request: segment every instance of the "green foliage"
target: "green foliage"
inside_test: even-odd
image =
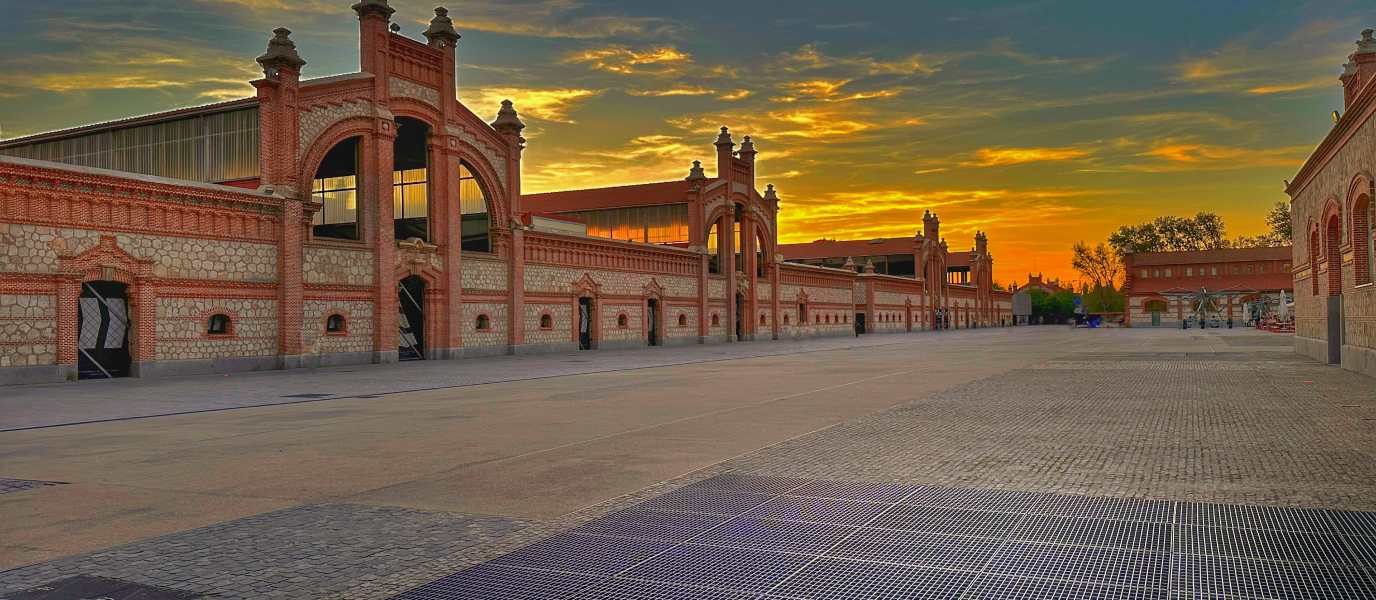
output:
[[[1265,217],[1265,221],[1269,229],[1268,233],[1254,237],[1239,236],[1234,242],[1234,247],[1244,248],[1255,247],[1278,247],[1292,244],[1290,205],[1285,201],[1278,201],[1275,206]]]
[[[1132,226],[1123,226],[1109,237],[1108,243],[1120,256],[1128,252],[1155,252],[1209,250],[1230,247],[1231,243],[1226,236],[1226,227],[1221,217],[1214,213],[1200,212],[1193,217],[1162,216],[1149,223]]]
[[[1043,317],[1048,321],[1061,319],[1072,315],[1074,311],[1074,295],[1068,291],[1062,291],[1049,295],[1039,290],[1034,289],[1027,292],[1031,296],[1032,312],[1034,317]]]

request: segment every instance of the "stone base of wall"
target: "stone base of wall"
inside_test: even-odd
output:
[[[372,364],[373,352],[341,352],[339,353],[328,353],[304,355],[300,356],[299,368],[322,368],[368,364]]]
[[[622,349],[646,347],[648,344],[646,339],[624,339],[622,340],[597,340],[592,342],[592,349],[597,350]]]
[[[1371,377],[1376,377],[1376,349],[1350,345],[1343,345],[1341,351],[1341,367]]]
[[[708,336],[700,336],[697,338],[697,343],[704,344],[719,344],[732,342],[734,339],[734,335],[710,335]]]
[[[21,366],[0,368],[0,385],[18,385],[48,383],[58,383],[77,380],[78,374],[76,365],[47,365],[43,366]]]
[[[132,365],[130,376],[140,378],[155,378],[248,372],[259,371],[280,370],[284,368],[284,356],[265,356],[263,357],[242,357],[136,362]]]
[[[821,338],[846,337],[854,337],[855,333],[853,329],[847,330],[840,330],[808,331],[794,331],[781,334],[779,339],[798,340]]]
[[[517,355],[548,354],[556,353],[577,352],[580,345],[576,342],[558,342],[554,343],[526,344],[509,347],[510,354]]]
[[[695,345],[699,343],[699,339],[695,336],[684,336],[680,337],[673,337],[661,338],[660,342],[662,346],[670,346]]]
[[[1303,337],[1296,335],[1294,338],[1295,349],[1296,353],[1313,359],[1323,363],[1328,363],[1328,348],[1327,341],[1318,339]]]

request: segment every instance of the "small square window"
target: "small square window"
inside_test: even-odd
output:
[[[1290,263],[1286,263],[1284,264],[1283,265],[1283,272],[1288,273],[1292,272],[1291,271],[1291,265]]]
[[[1141,276],[1142,278],[1146,278],[1150,275],[1148,275],[1148,270],[1146,269],[1142,269],[1141,272]]]
[[[227,316],[223,314],[216,314],[210,317],[207,333],[211,335],[226,335],[229,331],[229,320]]]
[[[1172,277],[1172,269],[1168,267],[1165,271],[1165,277]]]
[[[1215,267],[1210,267],[1210,275],[1213,276],[1217,276],[1218,274],[1218,269],[1215,265]]]
[[[1194,270],[1191,266],[1191,268],[1187,268],[1186,272],[1186,276],[1191,277],[1195,276],[1194,275]]]
[[[1152,277],[1157,278],[1155,277],[1160,277],[1160,270],[1158,269],[1153,269],[1153,272]]]
[[[1266,266],[1264,265],[1260,265],[1259,268],[1259,273],[1262,274],[1266,274]]]

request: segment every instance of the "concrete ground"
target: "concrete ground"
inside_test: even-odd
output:
[[[15,481],[0,486],[0,569],[0,593],[74,574],[96,574],[226,596],[383,597],[725,469],[754,474],[1172,500],[1376,511],[1376,383],[1362,376],[1297,358],[1287,336],[1249,331],[1089,330],[1051,326],[878,336],[797,343],[755,343],[449,362],[315,372],[29,387],[0,398],[0,474]]]

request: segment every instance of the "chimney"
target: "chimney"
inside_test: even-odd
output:
[[[987,255],[987,236],[982,232],[978,230],[975,239],[976,245],[975,250],[978,254]]]
[[[1349,107],[1361,91],[1376,75],[1376,41],[1373,37],[1373,29],[1366,29],[1361,32],[1361,37],[1357,42],[1357,51],[1349,56],[1349,60],[1344,66],[1344,72],[1339,78],[1344,87],[1344,110]]]

